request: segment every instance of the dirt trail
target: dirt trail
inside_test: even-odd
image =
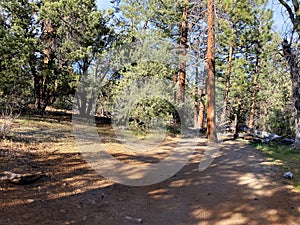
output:
[[[115,225],[140,224],[139,218],[146,225],[227,225],[250,224],[254,225],[265,224],[300,225],[300,194],[292,191],[290,186],[286,184],[278,169],[267,164],[260,152],[245,144],[241,143],[225,142],[221,150],[220,156],[216,158],[209,168],[202,172],[198,171],[198,155],[176,175],[161,183],[144,187],[131,187],[112,183],[107,181],[93,171],[84,161],[79,154],[53,154],[51,159],[44,160],[42,156],[33,155],[36,168],[41,167],[47,163],[48,169],[53,175],[32,184],[20,186],[9,184],[1,184],[0,195],[0,225],[30,225],[34,224],[43,225],[49,224],[54,225],[70,224],[89,225]]]

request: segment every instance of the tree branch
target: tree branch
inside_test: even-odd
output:
[[[295,24],[295,19],[294,14],[291,7],[283,0],[278,0],[281,5],[283,5],[288,12],[290,18],[293,24],[294,26]],[[296,1],[298,0],[293,0],[293,2]]]
[[[295,12],[297,13],[299,10],[299,4],[298,0],[292,0]]]

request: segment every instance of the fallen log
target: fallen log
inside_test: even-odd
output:
[[[44,176],[41,172],[33,173],[19,174],[11,172],[6,171],[1,174],[0,175],[0,181],[6,182],[10,182],[11,183],[20,185],[29,184],[34,182],[38,180]]]

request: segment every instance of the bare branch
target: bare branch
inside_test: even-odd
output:
[[[281,3],[279,4],[282,4],[288,12],[290,18],[293,24],[295,24],[295,19],[294,14],[292,8],[287,4],[288,3],[283,0],[277,0]],[[293,0],[294,3],[295,0]]]

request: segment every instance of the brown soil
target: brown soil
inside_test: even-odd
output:
[[[0,172],[7,171],[22,173],[42,172],[45,176],[32,184],[18,185],[7,182],[0,182],[0,225],[7,225],[56,225],[69,224],[92,225],[123,225],[130,224],[163,225],[195,225],[199,224],[208,225],[269,224],[300,225],[300,194],[292,190],[292,188],[284,178],[278,168],[268,163],[259,151],[244,143],[227,142],[223,144],[219,155],[205,171],[199,173],[198,166],[203,146],[199,146],[192,160],[179,172],[174,176],[163,182],[154,185],[138,187],[127,186],[111,182],[97,174],[85,161],[74,145],[68,148],[58,148],[62,144],[56,137],[51,144],[48,139],[49,150],[42,143],[40,147],[24,148],[20,145],[16,150],[6,142],[0,143]],[[112,153],[121,160],[137,161],[137,163],[152,163],[156,161],[155,155],[148,155],[143,158],[136,157],[122,149],[116,150],[116,143],[111,144],[108,140],[105,144],[110,144]],[[169,140],[171,145],[175,140]],[[40,138],[36,143],[42,142]],[[56,135],[60,135],[57,129]]]

